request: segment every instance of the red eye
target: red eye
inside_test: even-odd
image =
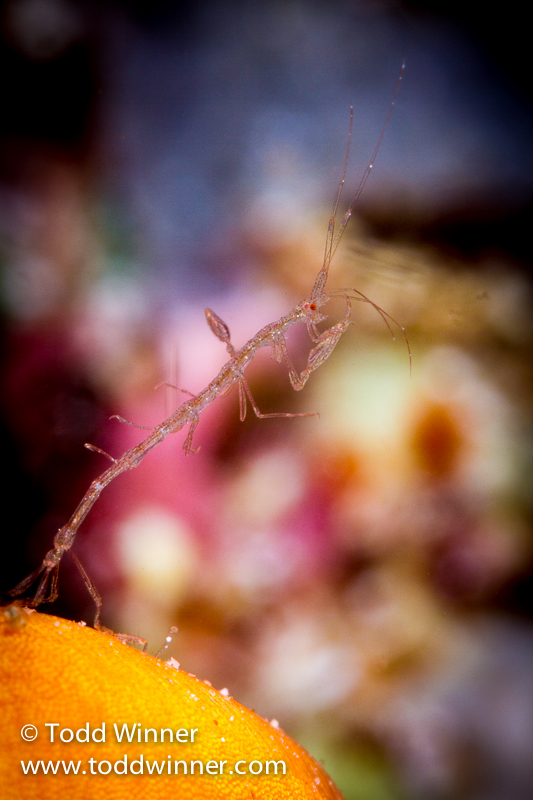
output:
[[[316,310],[316,304],[312,303],[309,306],[310,310]]]

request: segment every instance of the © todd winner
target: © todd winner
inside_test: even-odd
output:
[[[182,743],[189,742],[194,743],[198,729],[173,728],[143,728],[140,723],[121,724],[113,723],[113,735],[117,742],[125,742],[151,743],[155,742]],[[74,731],[69,728],[63,728],[58,731],[59,723],[45,723],[45,727],[49,729],[49,740],[53,743],[59,741],[66,743],[76,740],[80,742],[91,742],[102,743],[106,742],[106,723],[102,722],[101,726],[91,727],[89,723]]]

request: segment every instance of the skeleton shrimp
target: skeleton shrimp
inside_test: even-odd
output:
[[[327,231],[324,260],[309,297],[298,304],[286,315],[264,327],[238,350],[232,345],[228,325],[210,309],[205,310],[206,320],[212,332],[226,347],[229,359],[205,389],[187,399],[166,419],[154,428],[144,440],[116,459],[93,445],[85,444],[88,448],[109,458],[113,464],[94,480],[69,520],[55,535],[52,548],[47,553],[41,565],[8,593],[12,598],[21,595],[40,577],[34,597],[20,600],[23,605],[35,607],[45,602],[52,602],[58,597],[58,576],[61,559],[65,553],[69,552],[76,564],[96,606],[94,627],[99,629],[102,604],[101,597],[72,548],[78,529],[105,487],[119,475],[138,466],[147,454],[167,436],[189,426],[183,447],[187,456],[194,453],[193,440],[201,412],[221,395],[237,383],[239,394],[240,419],[245,420],[247,398],[256,416],[261,419],[277,417],[304,417],[315,416],[317,412],[285,413],[261,413],[253,397],[244,373],[259,348],[271,347],[272,356],[278,363],[285,362],[293,389],[299,391],[303,389],[311,374],[329,358],[340,339],[350,325],[353,302],[358,301],[370,304],[382,318],[394,337],[392,325],[398,326],[405,340],[411,364],[411,352],[405,329],[385,311],[355,288],[350,288],[325,291],[330,265],[354,208],[370,174],[388,125],[399,90],[404,70],[403,64],[387,116],[370,161],[364,172],[352,201],[336,232],[336,219],[346,174],[353,123],[353,106],[351,110],[348,137],[340,180],[338,184]],[[299,374],[293,365],[287,348],[286,333],[296,323],[305,323],[313,346],[309,353],[306,367]],[[346,304],[345,314],[341,320],[322,332],[316,327],[328,317],[321,310],[332,298],[342,298]]]

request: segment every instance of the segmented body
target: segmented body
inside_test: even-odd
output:
[[[356,301],[368,303],[380,314],[392,333],[391,323],[398,326],[404,335],[410,357],[409,344],[403,328],[386,312],[359,291],[353,288],[324,292],[330,264],[358,198],[369,175],[391,115],[403,74],[403,66],[390,109],[372,158],[364,173],[352,202],[335,234],[335,221],[346,172],[353,118],[352,108],[348,141],[342,170],[328,227],[324,261],[315,281],[310,297],[298,304],[287,314],[276,321],[265,326],[238,350],[232,345],[228,325],[209,309],[204,310],[208,324],[217,338],[224,343],[230,357],[207,387],[183,402],[170,416],[153,429],[143,441],[128,450],[118,460],[108,456],[113,463],[90,486],[68,522],[55,534],[53,547],[46,555],[40,567],[28,576],[8,593],[12,597],[21,595],[40,577],[37,590],[33,598],[23,598],[20,602],[32,606],[55,600],[58,595],[58,573],[60,561],[66,552],[71,553],[96,604],[95,627],[100,627],[101,601],[100,595],[77,557],[71,549],[80,526],[105,487],[119,475],[138,466],[147,454],[168,436],[189,424],[189,430],[183,446],[187,455],[193,452],[192,442],[201,412],[222,394],[237,383],[239,390],[240,413],[241,421],[245,418],[247,397],[257,417],[296,417],[315,416],[316,412],[287,413],[279,412],[264,414],[258,409],[245,378],[245,371],[259,349],[269,346],[275,359],[286,364],[292,389],[301,390],[312,373],[326,361],[351,322],[352,303]],[[300,373],[294,368],[288,350],[285,336],[288,330],[297,323],[305,323],[313,346],[310,351],[305,369]],[[342,298],[346,303],[346,312],[341,320],[321,333],[317,327],[328,317],[319,310],[333,298]],[[85,445],[90,449],[108,455],[93,445]]]

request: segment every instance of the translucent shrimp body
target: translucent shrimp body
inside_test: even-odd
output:
[[[258,418],[315,416],[316,412],[290,413],[286,412],[262,413],[256,404],[245,377],[245,371],[259,349],[270,346],[274,358],[280,363],[285,361],[293,390],[300,391],[304,387],[311,374],[329,358],[341,337],[351,324],[352,305],[355,301],[368,303],[379,313],[391,332],[393,324],[401,330],[405,339],[410,359],[411,355],[405,331],[389,314],[356,289],[349,288],[325,292],[330,265],[358,198],[369,176],[390,118],[403,75],[403,65],[387,117],[370,162],[365,171],[352,201],[336,232],[336,218],[346,172],[353,121],[353,109],[351,110],[349,134],[341,176],[337,189],[327,231],[324,261],[315,281],[310,297],[297,304],[288,314],[262,328],[241,349],[236,349],[231,342],[230,331],[225,322],[210,309],[205,310],[207,323],[216,337],[225,344],[229,358],[217,375],[202,391],[186,400],[166,419],[150,431],[146,438],[116,459],[92,445],[85,445],[90,449],[106,455],[113,463],[90,486],[69,520],[55,535],[52,549],[46,555],[41,565],[8,593],[12,598],[21,595],[39,578],[39,583],[34,597],[20,600],[25,605],[34,606],[55,600],[58,595],[58,573],[61,560],[65,553],[70,552],[96,605],[94,625],[99,628],[102,602],[99,594],[76,555],[71,550],[80,526],[105,487],[119,475],[138,466],[147,454],[167,437],[188,425],[189,429],[183,447],[187,455],[193,453],[193,437],[202,411],[214,401],[236,384],[239,390],[240,419],[245,419],[247,399]],[[299,323],[306,324],[312,345],[305,369],[299,374],[290,359],[285,335],[292,326]],[[340,321],[320,333],[318,325],[327,318],[320,310],[333,298],[342,298],[346,303],[345,315]]]

